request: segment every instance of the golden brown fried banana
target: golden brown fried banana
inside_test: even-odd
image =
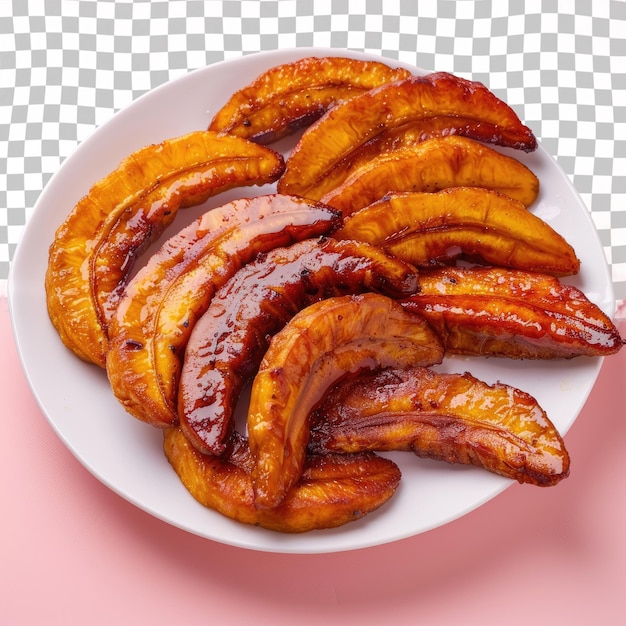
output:
[[[309,413],[322,399],[329,387],[343,377],[363,370],[389,366],[430,365],[440,362],[443,352],[438,339],[424,320],[407,312],[393,299],[374,293],[332,298],[311,305],[299,313],[273,337],[252,385],[247,424],[249,443],[254,463],[252,472],[257,508],[272,508],[279,505],[293,484],[297,482],[301,474],[309,435]]]
[[[409,77],[411,73],[406,69],[392,67],[379,61],[365,61],[340,57],[307,57],[293,62],[275,66],[264,72],[248,85],[233,94],[212,119],[209,130],[237,135],[261,143],[270,143],[311,124],[337,102],[342,102],[380,85]]]
[[[525,392],[501,383],[490,385],[468,374],[441,374],[425,368],[409,368],[405,370],[389,369],[363,375],[337,384],[313,414],[309,448],[317,453],[410,450],[419,456],[453,463],[472,464],[517,481],[542,486],[552,486],[569,475],[569,456],[559,433],[535,399]]]
[[[211,196],[237,186],[265,184],[274,181],[284,169],[283,157],[269,149],[237,137],[222,136],[202,130],[139,149],[122,161],[117,169],[95,184],[85,197],[81,199],[57,231],[51,247],[45,282],[49,315],[64,344],[83,359],[104,367],[108,347],[107,325],[117,305],[120,291],[129,275],[135,258],[174,218],[179,208],[199,204]]]
[[[278,183],[280,192],[315,197],[315,189],[325,176],[368,141],[390,129],[425,119],[444,116],[458,118],[460,125],[467,125],[467,119],[488,124],[495,132],[490,138],[490,142],[531,151],[536,148],[537,143],[532,131],[521,122],[513,110],[482,84],[466,80],[448,73],[441,72],[422,76],[414,76],[373,89],[333,108],[305,132],[286,162],[286,168]]]
[[[130,413],[139,419],[160,427],[177,424],[177,393],[181,362],[187,341],[195,322],[204,312],[217,288],[258,253],[325,233],[340,221],[338,214],[329,208],[312,201],[279,195],[237,200],[207,212],[168,240],[130,282],[110,325],[110,347],[107,357],[107,371],[114,394]]]
[[[312,123],[337,102],[341,102],[382,84],[406,78],[411,75],[408,70],[391,67],[381,62],[359,60],[341,57],[307,57],[294,62],[273,67],[260,75],[246,87],[234,93],[212,119],[209,130],[238,135],[260,143],[269,143]]]
[[[564,284],[556,278],[541,274],[501,268],[457,267],[429,271],[420,273],[420,293],[403,301],[404,307],[425,317],[439,336],[449,353],[517,358],[571,358],[577,356],[605,356],[617,352],[624,343],[612,321],[576,287]]]
[[[256,508],[251,475],[251,459],[247,442],[236,432],[223,458],[202,454],[194,448],[179,429],[169,429],[164,432],[164,449],[166,456],[186,488],[199,503],[241,523],[256,525],[270,530],[287,533],[299,533],[335,527],[357,520],[377,509],[389,500],[395,492],[401,477],[400,470],[393,462],[370,453],[354,455],[312,455],[307,457],[300,480],[291,490],[279,506],[270,510]]]
[[[418,277],[413,267],[368,244],[326,238],[301,242],[287,248],[277,249],[246,266],[216,293],[206,312],[195,325],[186,350],[179,388],[179,414],[182,428],[194,445],[204,453],[221,454],[233,426],[233,413],[244,384],[254,375],[268,346],[271,336],[286,324],[289,319],[308,304],[328,297],[371,290],[400,298],[414,293],[418,286]]]
[[[360,167],[381,155],[396,151],[416,144],[429,139],[450,136],[460,136],[490,144],[503,143],[496,140],[503,131],[496,125],[461,117],[443,115],[413,121],[402,125],[385,130],[354,150],[327,172],[323,178],[316,183],[314,188],[308,192],[306,196],[320,198],[335,189]]]
[[[565,239],[541,219],[526,209],[520,202],[493,190],[475,187],[454,187],[435,193],[412,192],[393,194],[360,210],[346,218],[343,226],[333,235],[339,239],[348,238],[367,242],[379,246],[400,258],[420,267],[431,267],[437,263],[446,263],[461,256],[478,257],[488,264],[561,276],[577,274],[581,265],[575,252]]]
[[[518,160],[468,138],[457,136],[449,136],[430,139],[380,155],[359,167],[340,185],[322,196],[321,201],[340,210],[345,217],[383,198],[390,193],[403,192],[433,192],[452,187],[467,186],[487,188],[498,191],[520,202],[526,207],[533,203],[539,192],[539,181],[533,172]],[[317,194],[309,194],[312,198]]]

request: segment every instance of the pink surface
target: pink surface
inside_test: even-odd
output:
[[[565,439],[572,458],[572,475],[557,487],[544,489],[518,485],[461,519],[433,531],[389,545],[338,554],[308,556],[267,554],[229,547],[192,536],[151,517],[108,490],[79,464],[55,435],[33,399],[21,369],[12,337],[6,299],[0,299],[0,378],[2,382],[4,438],[0,483],[3,511],[0,520],[0,624],[4,626],[36,624],[175,624],[179,626],[196,623],[265,624],[297,623],[301,626],[320,623],[375,624],[459,624],[616,624],[623,620],[626,508],[622,478],[626,475],[624,392],[626,384],[626,350],[605,360],[599,381],[581,415]]]

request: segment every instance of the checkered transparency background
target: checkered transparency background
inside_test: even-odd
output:
[[[289,47],[320,46],[363,50],[418,65],[426,70],[445,70],[483,82],[512,105],[570,177],[591,212],[609,262],[618,300],[626,298],[626,2],[621,0],[239,0],[223,1],[0,0],[0,286],[4,294],[12,254],[41,190],[66,157],[99,126],[146,91],[207,64],[258,51]]]

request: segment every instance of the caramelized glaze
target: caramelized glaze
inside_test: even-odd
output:
[[[498,356],[513,358],[570,358],[578,356],[603,356],[616,353],[625,343],[610,318],[579,289],[548,275],[501,268],[458,267],[421,272],[421,293],[402,301],[406,308],[424,316],[438,333],[448,352],[467,355]]]
[[[339,218],[336,212],[318,203],[302,199],[274,194],[250,199],[240,199],[209,211],[167,241],[128,285],[110,324],[110,349],[107,356],[107,371],[114,394],[127,410],[137,418],[157,426],[175,425],[178,421],[176,402],[180,364],[188,338],[196,321],[206,309],[216,289],[258,253],[326,232],[337,224]]]
[[[271,336],[286,324],[294,314],[309,304],[332,296],[362,292],[366,290],[376,291],[396,297],[416,292],[418,285],[418,278],[414,268],[367,244],[326,238],[301,242],[289,247],[273,250],[242,269],[216,293],[206,312],[196,323],[187,346],[180,383],[179,410],[181,425],[194,444],[204,452],[219,454],[232,427],[232,414],[243,385],[255,372],[268,346]]]
[[[414,76],[378,87],[334,107],[305,132],[287,160],[285,172],[278,181],[279,192],[305,195],[320,199],[326,190],[317,187],[327,174],[347,159],[364,144],[390,129],[428,118],[443,116],[460,119],[460,126],[465,126],[468,119],[493,125],[499,129],[497,143],[505,143],[531,152],[537,145],[536,138],[530,129],[523,125],[514,111],[482,84],[469,81],[445,72],[440,72],[421,76]]]
[[[348,453],[367,450],[410,450],[419,456],[453,463],[472,464],[523,483],[545,486],[553,485],[569,475],[569,457],[562,438],[543,410],[529,394],[504,384],[489,385],[468,374],[442,374],[423,368],[409,368],[405,370],[389,369],[341,382],[328,395],[312,418],[310,449],[320,453],[342,451]]]

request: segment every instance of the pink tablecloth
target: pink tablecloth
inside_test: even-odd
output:
[[[80,465],[55,435],[33,399],[23,375],[12,339],[6,299],[0,300],[0,376],[3,400],[3,446],[1,459],[0,572],[0,622],[1,626],[132,624],[298,624],[430,624],[582,625],[623,623],[626,556],[626,501],[623,483],[626,475],[626,422],[624,412],[626,380],[626,350],[606,360],[597,385],[583,411],[565,439],[572,457],[572,476],[555,488],[545,489],[516,485],[494,500],[461,519],[436,530],[389,545],[339,554],[304,556],[259,553],[217,544],[188,534],[151,517],[108,490]]]

